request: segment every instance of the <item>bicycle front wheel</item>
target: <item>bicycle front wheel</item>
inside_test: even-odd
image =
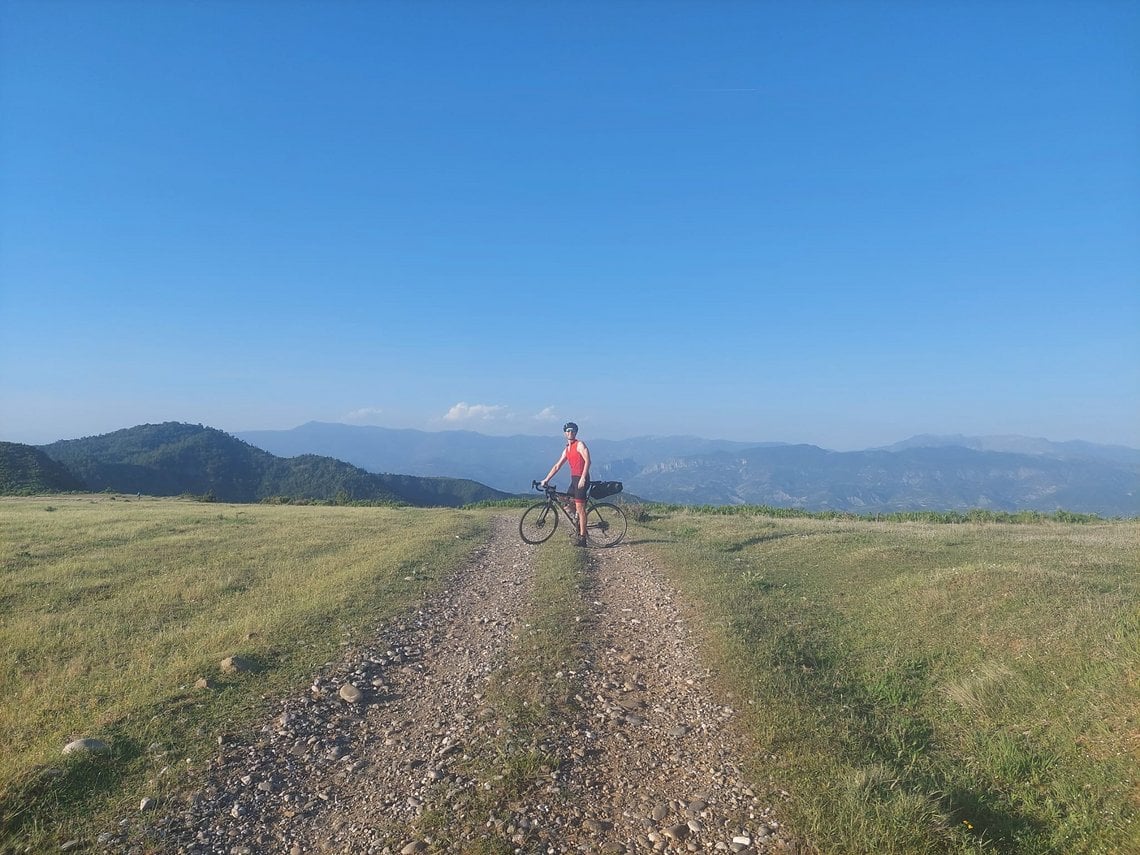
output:
[[[552,536],[558,524],[558,512],[550,502],[541,502],[531,506],[525,511],[520,521],[520,534],[523,540],[530,544],[539,544],[544,542]]]
[[[603,547],[612,547],[621,541],[626,534],[628,522],[624,513],[620,507],[610,503],[598,503],[590,506],[587,513],[587,537],[589,542],[596,546]]]

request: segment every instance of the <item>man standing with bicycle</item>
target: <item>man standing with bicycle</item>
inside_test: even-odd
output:
[[[563,428],[567,444],[561,455],[541,484],[544,488],[565,462],[570,464],[571,481],[568,494],[575,504],[579,534],[576,542],[578,546],[586,546],[586,500],[589,483],[590,455],[586,444],[577,438],[578,426],[573,422],[567,422]]]

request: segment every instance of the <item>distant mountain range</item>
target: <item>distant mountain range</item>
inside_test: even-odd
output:
[[[959,447],[982,451],[1002,452],[1076,460],[1087,459],[1140,467],[1140,450],[1123,446],[1098,444],[1082,441],[1053,442],[1042,438],[1034,438],[1015,435],[979,436],[975,437],[959,435],[919,435],[880,450],[897,451],[915,448],[936,448]]]
[[[863,513],[927,510],[1068,511],[1113,516],[1140,517],[1140,450],[1081,442],[1058,443],[1027,437],[918,436],[885,448],[840,453],[808,445],[723,441],[681,436],[611,440],[588,438],[596,479],[623,480],[626,494],[670,503],[723,505],[744,504]],[[139,426],[96,437],[61,441],[40,448],[0,442],[0,494],[82,489],[139,492],[151,495],[210,495],[222,501],[247,502],[274,498],[394,502],[425,506],[453,506],[529,493],[531,481],[543,477],[562,450],[561,438],[528,436],[494,437],[466,431],[429,432],[313,422],[288,431],[249,431],[233,436],[209,427],[176,423]],[[554,482],[565,486],[564,470]]]
[[[627,491],[651,500],[691,504],[759,504],[817,510],[881,513],[908,510],[1066,510],[1110,516],[1140,516],[1140,450],[1082,442],[1057,443],[1029,437],[917,436],[886,448],[839,453],[808,445],[725,441],[684,437],[644,437],[618,441],[588,438],[596,478],[622,480]],[[374,472],[392,471],[469,478],[507,492],[525,492],[532,480],[544,476],[561,451],[561,438],[528,436],[493,437],[466,431],[430,432],[312,422],[287,431],[247,431],[237,436],[281,456],[316,453],[335,457]]]
[[[479,501],[506,498],[506,494],[470,480],[377,474],[332,458],[309,454],[283,459],[221,431],[199,425],[168,423],[138,426],[95,437],[61,441],[39,448],[11,443],[0,445],[0,493],[12,494],[83,489],[95,491],[107,490],[161,496],[184,495],[206,496],[228,502],[253,502],[268,499],[385,502],[427,506],[460,506]]]
[[[563,441],[560,434],[546,437],[525,435],[491,436],[469,431],[426,432],[417,430],[311,422],[293,429],[237,432],[236,436],[258,447],[284,457],[307,453],[326,454],[373,472],[404,472],[424,476],[467,477],[506,492],[529,492],[531,481],[544,477],[561,452]],[[597,480],[634,478],[644,466],[664,460],[724,452],[740,452],[757,448],[780,447],[781,443],[750,443],[682,436],[648,437],[617,441],[587,437]],[[559,474],[566,480],[566,469]]]

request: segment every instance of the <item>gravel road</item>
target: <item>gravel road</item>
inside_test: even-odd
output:
[[[574,680],[574,711],[549,724],[539,754],[551,762],[535,769],[531,784],[497,799],[497,776],[488,776],[488,758],[502,750],[502,724],[488,697],[489,685],[517,652],[535,585],[535,556],[552,545],[530,546],[519,540],[516,517],[503,514],[492,521],[489,540],[422,611],[381,628],[374,639],[323,670],[303,692],[286,699],[253,738],[221,746],[205,772],[205,783],[187,803],[163,805],[146,822],[148,845],[104,834],[104,849],[121,852],[271,853],[405,853],[428,852],[521,853],[789,852],[797,849],[767,804],[743,779],[740,766],[749,753],[730,698],[716,696],[712,679],[699,660],[696,636],[676,593],[637,542],[589,552],[583,616],[590,628],[590,648],[572,672],[536,675],[535,680]]]

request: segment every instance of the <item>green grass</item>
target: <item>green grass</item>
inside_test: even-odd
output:
[[[1140,851],[1140,759],[1138,755],[1140,604],[1140,523],[1032,520],[1033,525],[901,523],[715,514],[658,508],[633,538],[648,541],[706,615],[711,655],[746,694],[759,751],[752,774],[790,792],[790,823],[824,853],[1114,853]]]
[[[391,615],[414,605],[441,583],[484,535],[485,515],[461,511],[208,504],[99,495],[0,499],[0,650],[0,733],[5,761],[0,766],[0,849],[18,844],[35,848],[101,830],[111,816],[164,786],[171,787],[214,746],[218,733],[239,730],[255,717],[267,697],[299,684],[350,642]],[[100,738],[113,746],[110,757],[61,758],[62,745],[82,735]],[[256,663],[256,673],[227,677],[218,673],[220,659],[238,653]],[[215,691],[193,689],[198,676],[209,676],[219,687]]]

